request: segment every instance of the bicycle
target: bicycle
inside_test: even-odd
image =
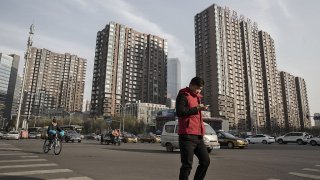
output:
[[[62,142],[61,138],[58,137],[57,134],[55,134],[54,139],[53,138],[52,143],[49,142],[51,141],[47,138],[44,143],[43,145],[43,149],[44,153],[48,153],[53,147],[54,153],[55,155],[59,155],[61,153],[62,147]],[[62,133],[60,132],[60,134],[64,134]]]

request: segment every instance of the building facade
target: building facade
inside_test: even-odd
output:
[[[256,23],[252,23],[250,19],[245,20],[245,19],[242,15],[241,18],[240,27],[241,31],[242,53],[243,62],[244,66],[244,73],[246,105],[246,115],[247,125],[246,129],[253,131],[259,130],[261,127],[265,127],[265,117],[264,96],[263,87],[262,70],[262,66],[260,54],[258,27]]]
[[[205,82],[203,93],[204,97],[204,103],[211,105],[210,110],[213,117],[222,117],[229,120],[229,125],[231,129],[236,129],[245,130],[247,126],[247,121],[245,91],[244,73],[243,66],[244,62],[242,57],[240,23],[236,12],[222,8],[214,4],[195,16],[194,20],[195,26],[195,35],[196,75],[202,77]]]
[[[110,22],[105,28],[97,33],[95,60],[94,65],[93,79],[91,101],[91,113],[96,115],[113,116],[120,113],[122,105],[139,101],[147,103],[165,104],[167,93],[167,41],[157,36],[143,33],[114,22]]]
[[[1,129],[10,119],[11,121],[11,110],[14,103],[14,93],[16,84],[18,68],[19,64],[20,58],[18,55],[12,54],[8,55],[1,53],[0,54],[0,125]]]
[[[176,99],[178,93],[181,87],[181,66],[180,62],[178,58],[169,58],[167,68],[167,98],[174,99]]]
[[[277,131],[284,126],[284,121],[283,102],[281,88],[279,73],[277,68],[276,59],[275,46],[274,41],[270,35],[267,32],[259,31],[260,54],[261,54],[262,69],[264,93],[265,94],[264,99],[265,110],[266,120],[266,129],[268,132]]]
[[[273,38],[266,32],[259,30],[257,24],[241,15],[240,18],[236,12],[213,4],[209,7],[201,12],[195,15],[194,19],[195,31],[195,43],[196,75],[203,78],[205,82],[204,90],[202,92],[204,99],[204,103],[211,105],[210,110],[213,117],[219,117],[229,121],[229,126],[231,130],[259,132],[278,132],[282,129],[299,128],[305,126],[309,126],[309,121],[303,117],[307,114],[309,110],[305,85],[302,80],[296,80],[300,84],[296,86],[294,77],[287,73],[279,73],[276,62],[275,44]],[[301,107],[298,113],[298,102]],[[296,94],[300,92],[300,96]]]
[[[308,118],[310,115],[308,98],[307,93],[306,83],[304,79],[300,77],[296,77],[295,79],[296,87],[298,102],[299,115],[300,125],[301,130],[303,130],[306,128],[311,128],[311,122],[309,118]]]
[[[301,129],[300,128],[299,111],[298,104],[298,100],[296,88],[295,77],[289,73],[282,71],[280,73],[281,85],[283,101],[284,115],[285,119],[285,129],[289,131],[293,131]]]
[[[46,49],[42,49],[31,47],[30,56],[28,59],[28,67],[24,76],[25,80],[23,105],[22,103],[21,116],[27,117],[27,119],[43,115],[52,110],[58,109],[67,112],[82,112],[82,107],[85,81],[86,63],[87,60],[74,55],[68,54],[70,53],[61,54],[50,51]]]
[[[155,120],[158,112],[169,108],[164,105],[160,104],[146,103],[141,103],[140,102],[136,103],[126,104],[123,110],[123,112],[125,115],[126,116],[130,116],[134,117],[138,119],[138,121],[141,121],[150,126],[155,126]]]

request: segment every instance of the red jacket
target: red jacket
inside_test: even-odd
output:
[[[178,118],[178,126],[179,124],[178,134],[180,135],[184,134],[201,135],[203,136],[205,134],[205,130],[203,121],[201,115],[201,111],[198,111],[196,107],[201,103],[201,98],[203,97],[199,94],[196,94],[192,92],[190,88],[186,87],[188,88],[181,89],[179,92],[176,103],[176,110]]]

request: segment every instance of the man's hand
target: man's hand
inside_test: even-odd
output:
[[[199,104],[197,107],[198,110],[200,111],[207,110],[209,108],[203,104]]]

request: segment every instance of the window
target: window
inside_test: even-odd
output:
[[[176,126],[172,125],[166,125],[165,128],[165,132],[170,133],[174,133],[174,127]]]

